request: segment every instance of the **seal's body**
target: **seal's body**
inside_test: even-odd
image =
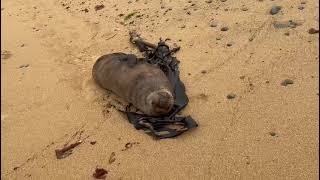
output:
[[[173,89],[166,75],[158,68],[143,61],[138,60],[134,54],[114,53],[112,54],[108,54],[101,57],[97,60],[93,67],[92,74],[95,81],[102,87],[111,91],[130,103],[131,103],[140,110],[147,115],[154,116],[159,116],[167,113],[172,109],[174,102]]]

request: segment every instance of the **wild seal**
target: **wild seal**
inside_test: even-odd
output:
[[[135,55],[122,53],[113,53],[99,57],[95,63],[92,70],[92,75],[97,84],[106,89],[111,91],[133,105],[148,116],[159,116],[168,113],[172,108],[174,103],[173,90],[172,86],[163,71],[155,66],[147,63],[143,60],[137,59]]]

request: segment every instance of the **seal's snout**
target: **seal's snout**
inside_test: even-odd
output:
[[[174,101],[174,99],[172,95],[169,91],[165,91],[161,90],[163,91],[157,91],[159,92],[155,93],[152,99],[152,108],[155,115],[162,115],[167,113],[172,109]]]

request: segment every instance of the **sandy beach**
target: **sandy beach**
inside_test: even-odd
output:
[[[156,179],[170,180],[201,179],[254,179],[285,179],[314,180],[319,179],[319,35],[319,2],[315,0],[200,0],[111,0],[107,1],[89,0],[1,0],[1,179],[8,180],[19,179],[60,179],[73,180],[94,179],[93,174],[97,167],[108,171],[105,179],[114,180],[139,179],[143,180]],[[97,86],[92,79],[91,72],[94,62],[102,55],[115,52],[133,53],[142,56],[129,42],[130,30],[136,30],[148,41],[155,43],[161,38],[170,38],[169,46],[180,45],[181,49],[176,55],[180,62],[180,76],[185,85],[190,102],[181,115],[191,115],[200,126],[174,139],[155,140],[142,131],[138,131],[127,121],[126,117],[110,105],[110,93]],[[56,159],[55,150],[78,141],[82,141],[67,158]]]

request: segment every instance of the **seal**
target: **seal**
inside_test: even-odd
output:
[[[137,59],[136,55],[121,53],[114,53],[110,54],[104,55],[97,59],[97,60],[93,66],[92,73],[93,78],[98,85],[105,89],[109,90],[133,105],[148,116],[160,116],[168,113],[172,108],[174,103],[173,88],[167,77],[161,69],[154,65],[152,65],[141,59]]]

